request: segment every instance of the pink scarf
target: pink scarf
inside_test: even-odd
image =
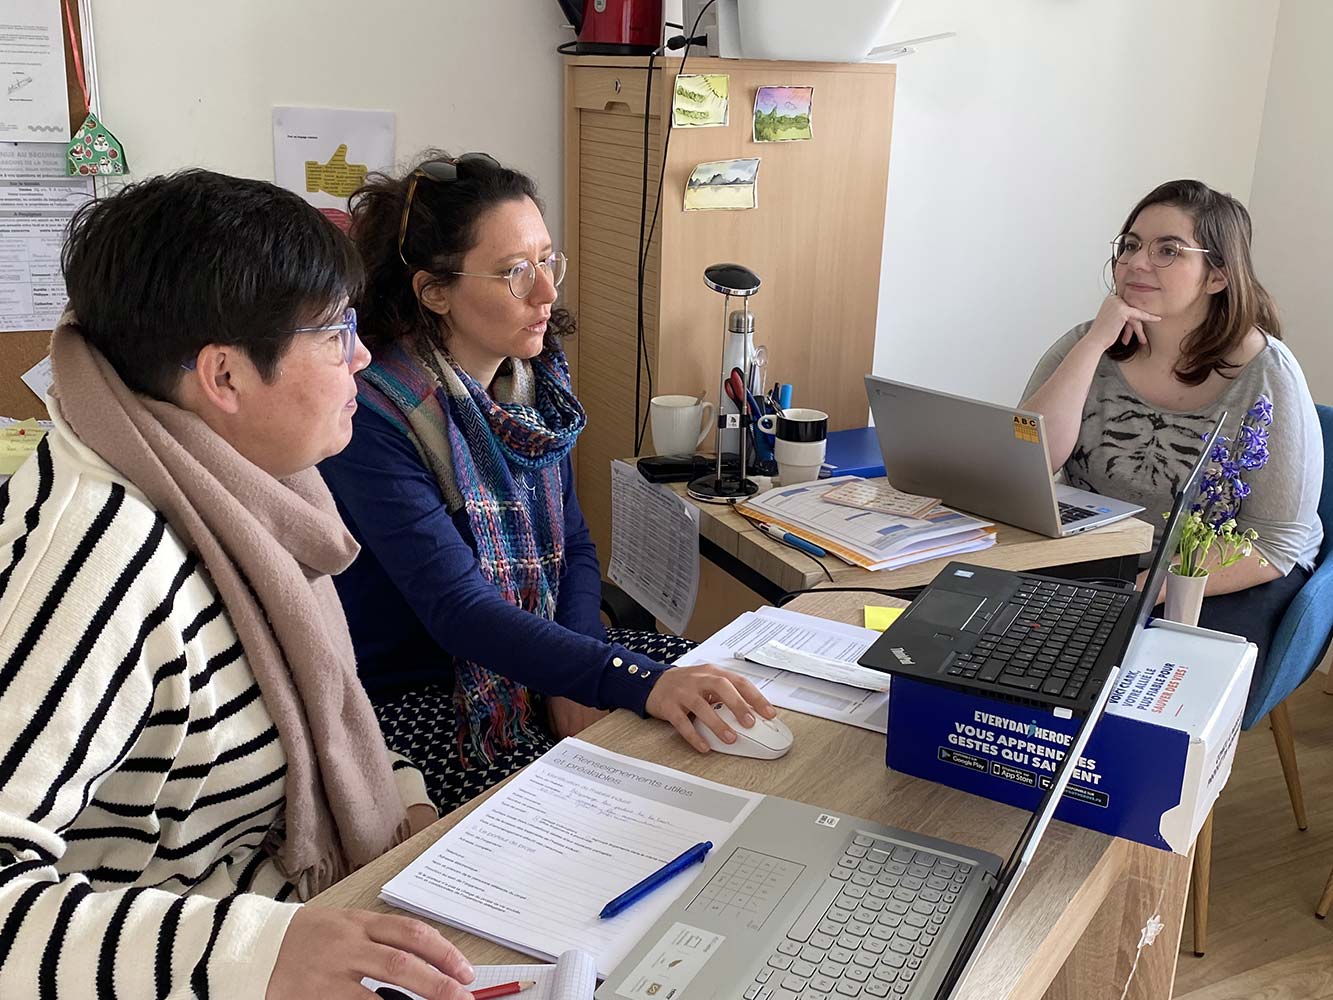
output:
[[[79,438],[139,489],[189,547],[200,555],[236,630],[286,754],[285,822],[271,833],[268,846],[280,868],[306,899],[404,839],[408,823],[375,714],[358,680],[348,628],[331,579],[353,561],[359,549],[340,519],[328,489],[314,468],[279,481],[244,458],[191,411],[133,393],[104,357],[84,339],[72,314],[67,311],[52,338],[53,390],[64,417]]]

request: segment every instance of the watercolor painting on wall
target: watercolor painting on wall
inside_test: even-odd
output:
[[[779,87],[759,87],[756,96],[754,110],[753,138],[755,142],[772,142],[810,140],[813,136],[812,111],[813,87],[783,86]]]
[[[672,110],[672,128],[726,126],[728,122],[728,104],[729,76],[725,74],[695,74],[676,76]]]
[[[687,183],[684,195],[684,211],[753,209],[757,204],[757,175],[760,163],[759,157],[705,162],[695,166]]]

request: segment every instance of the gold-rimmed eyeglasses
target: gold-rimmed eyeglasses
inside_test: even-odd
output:
[[[465,176],[471,169],[500,169],[500,163],[487,153],[469,152],[454,158],[444,158],[423,163],[410,174],[407,192],[401,217],[397,243],[398,255],[406,267],[411,268],[404,255],[404,247],[414,198],[419,181],[424,179],[440,183],[449,183]]]
[[[518,299],[524,299],[530,294],[535,286],[538,268],[544,271],[554,287],[558,288],[564,279],[567,268],[567,257],[563,252],[555,251],[541,261],[522,260],[517,262],[506,271],[495,273],[487,273],[452,271],[447,273],[458,276],[468,276],[492,278],[503,278],[507,280],[511,295]]]
[[[1211,255],[1212,251],[1206,248],[1191,246],[1177,239],[1169,237],[1158,237],[1147,243],[1148,259],[1153,267],[1162,268],[1170,266],[1182,253],[1193,252]],[[1114,261],[1119,264],[1128,264],[1144,246],[1143,240],[1133,234],[1122,234],[1111,241]]]

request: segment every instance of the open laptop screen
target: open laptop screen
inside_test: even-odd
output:
[[[968,933],[936,995],[939,1000],[951,997],[993,930],[1028,864],[1045,829],[1056,811],[1079,760],[1114,688],[1120,668],[1131,659],[1134,645],[1154,607],[1167,569],[1177,549],[1184,522],[1198,499],[1203,477],[1227,415],[1224,411],[1206,439],[1203,451],[1177,493],[1160,540],[1155,550],[1138,602],[1135,622],[1116,666],[1106,680],[1095,704],[1076,733],[1051,785],[1031,817],[973,921]]]
[[[998,875],[996,883],[988,892],[936,993],[937,1000],[952,997],[992,933],[1028,865],[1045,830],[1054,814],[1077,765],[1083,755],[1092,732],[1103,713],[1119,674],[1119,667],[1113,667],[1092,708],[1084,718],[1071,743],[1049,788],[1025,828],[1012,854]]]

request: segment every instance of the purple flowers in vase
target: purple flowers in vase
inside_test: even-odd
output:
[[[1183,576],[1205,576],[1209,570],[1206,561],[1214,542],[1219,548],[1216,569],[1230,566],[1250,554],[1257,534],[1253,529],[1238,532],[1235,518],[1242,503],[1250,495],[1250,487],[1244,478],[1245,474],[1262,468],[1268,460],[1267,439],[1272,420],[1272,402],[1261,394],[1244,416],[1234,442],[1220,435],[1209,457],[1212,465],[1205,473],[1199,495],[1182,530],[1177,574]]]

